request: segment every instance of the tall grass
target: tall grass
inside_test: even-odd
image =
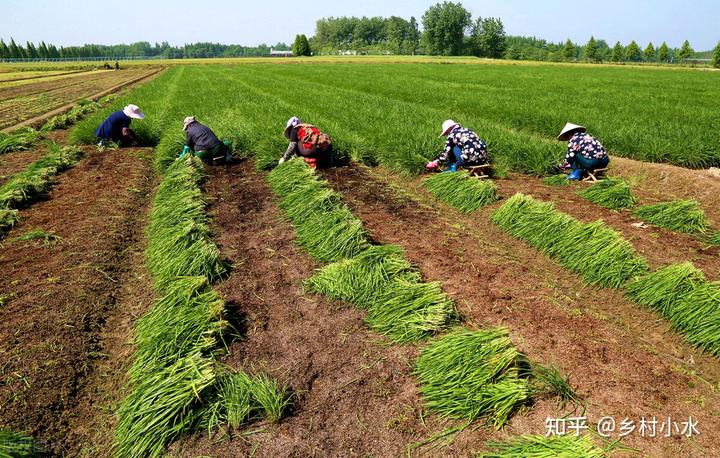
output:
[[[439,199],[448,203],[466,214],[479,209],[498,200],[496,188],[493,182],[489,180],[482,180],[475,178],[469,176],[467,171],[434,174],[422,183],[428,190]]]
[[[415,372],[420,382],[420,392],[427,407],[436,412],[442,417],[472,421],[484,417],[498,428],[505,424],[512,413],[530,398],[530,392],[527,380],[521,377],[524,358],[514,347],[506,329],[499,329],[476,331],[458,329],[433,341],[423,350],[416,363]]]
[[[689,262],[669,266],[636,279],[627,286],[627,293],[632,299],[655,310],[671,321],[673,328],[680,332],[687,341],[704,349],[715,356],[720,356],[720,282],[706,282],[703,273]]]
[[[30,436],[4,429],[0,429],[0,458],[32,458],[45,456],[43,448]]]
[[[620,210],[634,206],[637,202],[637,198],[632,193],[628,184],[625,180],[618,178],[608,178],[599,181],[588,188],[579,193],[580,196],[596,204],[612,210]]]
[[[493,222],[513,235],[527,241],[532,245],[556,259],[565,267],[577,273],[587,282],[607,287],[618,288],[628,279],[634,275],[647,271],[648,267],[646,261],[637,254],[630,243],[623,239],[620,234],[608,227],[601,221],[584,224],[555,209],[553,204],[536,201],[531,197],[518,193],[512,197],[493,213],[492,218]]]
[[[652,224],[674,231],[688,233],[703,233],[707,230],[709,223],[703,211],[699,206],[698,202],[694,200],[683,200],[643,206],[635,210],[634,215]]]
[[[485,445],[492,451],[477,454],[475,458],[554,458],[558,457],[573,458],[605,458],[609,456],[609,449],[597,447],[589,435],[579,436],[570,435],[558,436],[525,435],[523,436],[515,437],[503,442],[490,442]]]

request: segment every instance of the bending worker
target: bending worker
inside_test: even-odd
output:
[[[179,157],[182,158],[191,151],[206,164],[212,164],[214,160],[222,159],[227,163],[232,162],[232,153],[230,148],[218,138],[210,128],[196,121],[195,116],[189,116],[184,119],[183,129],[186,133],[186,145]]]
[[[95,134],[100,140],[99,145],[102,146],[112,141],[124,146],[131,145],[135,140],[134,134],[130,127],[132,119],[144,119],[144,115],[137,105],[129,104],[121,110],[111,113],[96,130]]]
[[[598,169],[606,168],[609,163],[609,158],[602,144],[592,136],[586,133],[586,128],[572,123],[567,123],[557,138],[561,141],[568,141],[567,152],[562,168],[571,168],[572,170],[568,177],[571,180],[581,180],[586,174],[586,172],[592,172]]]
[[[478,137],[476,133],[464,127],[452,120],[445,120],[442,125],[442,131],[440,136],[447,136],[444,150],[432,161],[425,166],[429,170],[434,170],[442,164],[448,163],[449,167],[446,171],[455,172],[458,167],[482,165],[489,162],[489,158],[486,144]]]
[[[288,120],[284,133],[285,136],[290,142],[286,151],[277,164],[281,164],[296,155],[301,156],[311,168],[325,168],[333,165],[333,161],[332,140],[330,136],[320,131],[316,126],[309,124],[303,124],[298,117],[293,117]]]

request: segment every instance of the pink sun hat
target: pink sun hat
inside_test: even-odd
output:
[[[130,104],[125,107],[122,110],[124,114],[131,118],[138,119],[144,119],[145,116],[137,105],[131,104]]]

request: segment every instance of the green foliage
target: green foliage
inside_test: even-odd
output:
[[[454,3],[445,1],[442,3],[438,3],[428,8],[422,18],[423,27],[422,44],[427,54],[452,56],[453,55],[460,55],[462,50],[464,33],[471,23],[471,13],[463,7],[461,3]]]
[[[720,41],[716,46],[713,51],[711,64],[713,68],[717,68],[720,69]]]
[[[547,185],[554,186],[570,186],[570,180],[568,180],[568,175],[564,174],[556,174],[547,177],[543,179],[543,183]]]
[[[612,62],[621,62],[625,60],[625,49],[618,40],[614,46],[612,50],[611,59]]]
[[[274,169],[267,178],[275,193],[283,197],[280,206],[286,211],[296,230],[298,243],[302,246],[314,257],[320,261],[331,262],[355,256],[368,247],[368,244],[362,224],[343,203],[339,195],[328,188],[325,182],[316,176],[303,160],[296,158]]]
[[[581,400],[569,382],[569,378],[561,373],[559,369],[554,366],[545,366],[538,364],[532,364],[531,392],[533,397],[544,396],[552,396],[557,397],[559,404],[563,406],[568,403],[579,404]]]
[[[477,18],[473,24],[470,39],[473,45],[475,56],[498,59],[503,57],[506,47],[506,36],[503,23],[500,18]]]
[[[292,47],[292,51],[295,56],[311,56],[311,49],[307,37],[303,34],[299,34],[295,36],[295,40]]]
[[[489,180],[481,180],[469,176],[467,171],[456,172],[438,173],[425,180],[423,184],[428,190],[439,199],[444,201],[457,208],[462,212],[469,213],[479,209],[498,200],[495,184]]]
[[[461,328],[431,342],[422,352],[416,363],[415,372],[420,382],[420,393],[427,407],[436,412],[442,417],[472,421],[485,417],[498,428],[502,427],[507,421],[510,415],[521,405],[529,400],[530,390],[527,381],[520,376],[523,370],[524,358],[513,345],[505,329],[474,331]]]
[[[52,117],[41,127],[40,132],[46,133],[59,128],[65,128],[75,123],[89,114],[99,109],[100,107],[100,103],[89,100],[81,100],[66,113]]]
[[[658,50],[658,57],[659,61],[663,63],[667,63],[669,60],[669,49],[666,43],[667,42],[663,42]]]
[[[194,157],[186,160],[178,161],[170,167],[158,189],[150,216],[150,222],[148,232],[149,240],[146,252],[148,267],[161,291],[179,276],[203,276],[214,282],[226,273],[226,268],[221,260],[219,251],[212,241],[205,208],[206,204],[199,186],[202,180],[202,164]]]
[[[634,215],[649,223],[674,231],[688,233],[703,233],[707,230],[709,223],[703,211],[699,206],[698,202],[694,200],[683,200],[644,206],[640,207],[634,211]]]
[[[644,60],[647,62],[655,62],[656,60],[656,52],[655,48],[652,43],[653,42],[650,42],[645,49],[643,53],[644,55]]]
[[[18,211],[14,209],[0,208],[0,234],[1,234],[12,228],[18,221],[19,223]]]
[[[677,55],[679,59],[684,60],[690,58],[694,53],[695,52],[691,46],[688,40],[685,40],[682,46]]]
[[[590,62],[596,62],[599,60],[599,56],[598,52],[597,43],[593,35],[591,37],[585,47],[585,55],[586,59]]]
[[[0,458],[32,458],[46,456],[42,448],[32,437],[19,433],[4,429],[0,429]]]
[[[640,62],[642,59],[642,53],[637,43],[633,40],[628,46],[625,51],[625,57],[627,61],[634,62]]]
[[[369,247],[356,256],[350,259],[345,259],[325,266],[317,270],[313,276],[305,282],[306,287],[311,291],[325,295],[331,298],[345,301],[354,304],[359,307],[367,309],[375,303],[377,296],[383,292],[392,280],[401,279],[407,282],[420,282],[420,274],[405,260],[403,249],[393,245],[382,245]]]
[[[716,232],[709,237],[709,243],[713,244],[714,245],[720,245],[720,231]],[[0,216],[0,221],[2,221],[2,216]],[[0,224],[1,226],[1,222]]]
[[[490,442],[485,445],[493,451],[478,454],[475,458],[553,458],[557,457],[578,458],[606,458],[609,450],[597,447],[589,436],[579,436],[569,435],[559,436],[525,435],[512,438],[504,442]]]
[[[29,127],[21,127],[9,134],[0,133],[0,154],[29,149],[35,145],[42,137],[41,133]]]
[[[580,196],[598,205],[614,210],[620,210],[634,206],[637,202],[637,198],[633,195],[627,182],[620,178],[607,178],[596,183],[579,193]]]
[[[577,53],[577,49],[573,42],[568,38],[566,41],[562,51],[563,56],[566,61],[570,61],[575,59]]]
[[[640,304],[650,307],[671,321],[674,327],[691,343],[702,347],[715,356],[720,356],[720,282],[706,282],[703,273],[689,262],[669,266],[636,279],[627,286],[627,294]]]
[[[553,204],[536,201],[528,196],[518,193],[495,211],[492,217],[493,222],[513,235],[523,239],[550,256],[558,259],[563,266],[577,273],[587,282],[606,287],[618,288],[629,278],[648,269],[646,261],[637,254],[630,243],[623,239],[620,234],[608,227],[601,221],[585,224],[555,209]]]
[[[42,242],[43,246],[48,247],[53,245],[58,242],[62,243],[64,242],[62,238],[56,234],[52,232],[47,232],[41,229],[35,229],[27,232],[19,236],[15,237],[14,241],[33,241],[37,240]]]

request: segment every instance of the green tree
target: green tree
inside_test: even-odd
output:
[[[638,62],[642,60],[642,54],[640,49],[637,43],[633,40],[628,46],[626,50],[626,59],[631,62]]]
[[[463,7],[461,3],[454,3],[446,1],[430,7],[424,14],[422,18],[424,30],[422,38],[424,48],[428,54],[437,55],[460,55],[463,47],[463,40],[466,29],[471,25],[471,13]]]
[[[668,62],[669,58],[669,49],[666,43],[664,41],[658,49],[658,57],[659,61],[664,63]]]
[[[625,50],[624,48],[618,40],[614,46],[612,50],[611,57],[611,61],[614,62],[622,62],[625,58]]]
[[[563,57],[566,61],[570,61],[576,57],[576,48],[572,41],[568,38],[563,47],[562,52]]]
[[[585,47],[585,55],[586,59],[590,62],[598,62],[598,51],[597,42],[592,35]]]
[[[17,45],[12,37],[11,36],[10,46],[9,44],[10,53],[10,57],[13,58],[20,58],[24,57],[24,53],[21,48]]]
[[[720,68],[720,43],[719,41],[717,45],[714,49],[712,56],[712,66],[715,68]]]
[[[297,34],[294,42],[292,46],[292,51],[295,56],[311,56],[311,51],[310,46],[306,35],[302,34]]]
[[[685,40],[678,54],[678,57],[682,60],[684,60],[690,58],[694,53],[694,51],[690,45],[689,41]]]
[[[31,42],[27,41],[26,44],[26,54],[28,58],[38,58],[39,56],[35,47]]]
[[[644,51],[644,55],[645,61],[650,62],[655,62],[656,60],[656,51],[652,42],[650,42],[647,46]]]
[[[518,45],[514,44],[513,44],[508,47],[506,51],[505,56],[506,59],[515,60],[519,60],[521,57],[521,51]]]
[[[9,49],[4,40],[0,39],[0,58],[7,58],[11,57],[11,54]]]
[[[506,36],[503,23],[499,18],[478,18],[473,25],[471,35],[471,41],[474,54],[481,57],[496,58],[502,58],[506,48]]]

